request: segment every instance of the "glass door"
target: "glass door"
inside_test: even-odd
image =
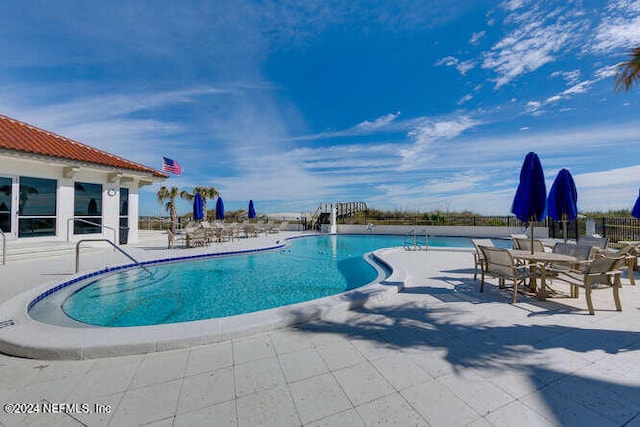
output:
[[[15,237],[15,221],[13,221],[15,214],[14,191],[13,192],[15,178],[0,176],[0,228],[6,237]]]

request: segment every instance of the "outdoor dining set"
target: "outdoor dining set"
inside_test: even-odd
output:
[[[202,246],[207,246],[211,243],[230,241],[234,241],[241,238],[257,237],[262,234],[266,235],[286,230],[288,222],[284,221],[278,224],[270,222],[258,221],[255,222],[245,221],[241,223],[230,223],[216,222],[212,224],[207,221],[200,221],[196,223],[191,222],[183,229],[177,232],[172,232],[167,229],[169,243],[168,248],[174,247],[176,239],[184,240],[186,248]]]
[[[500,288],[506,288],[508,282],[513,288],[512,302],[516,304],[519,291],[536,295],[539,300],[544,300],[548,297],[561,297],[578,298],[580,288],[584,289],[589,314],[594,314],[592,291],[599,289],[608,289],[612,292],[616,311],[622,311],[619,292],[622,284],[621,279],[622,270],[627,270],[628,283],[635,285],[634,271],[637,265],[637,258],[640,251],[640,243],[632,242],[617,250],[606,248],[607,239],[598,237],[585,237],[575,242],[546,242],[513,236],[511,249],[497,248],[490,239],[472,239],[476,251],[474,255],[474,280],[477,280],[478,270],[481,274],[480,291],[483,291],[486,276],[497,278]],[[568,293],[561,292],[556,286],[560,283],[570,286]]]
[[[639,242],[630,242],[618,250],[607,248],[608,238],[595,235],[579,237],[576,242],[567,242],[567,223],[576,219],[578,214],[578,193],[570,172],[564,168],[559,171],[547,196],[545,179],[540,160],[536,153],[530,151],[525,157],[520,173],[519,183],[514,197],[511,212],[529,228],[530,235],[514,235],[512,249],[495,248],[490,239],[474,239],[473,243],[476,249],[474,279],[477,279],[478,268],[481,272],[480,292],[483,290],[486,275],[498,278],[500,288],[506,287],[507,281],[512,282],[513,293],[512,302],[517,303],[518,290],[535,294],[539,300],[563,295],[556,286],[561,283],[569,286],[568,298],[578,298],[580,288],[584,288],[589,314],[594,315],[592,292],[597,289],[611,289],[616,310],[622,311],[619,292],[621,285],[621,269],[627,269],[630,284],[635,285],[634,273],[640,248]],[[534,239],[534,225],[548,216],[562,222],[564,239],[545,245],[543,241]],[[631,214],[640,218],[640,196]]]

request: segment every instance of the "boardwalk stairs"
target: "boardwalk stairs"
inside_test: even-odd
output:
[[[336,213],[336,221],[339,222],[344,221],[348,218],[353,216],[360,212],[366,211],[367,207],[366,202],[340,202],[336,203],[328,203],[320,204],[312,216],[311,222],[310,222],[312,230],[320,231],[323,224],[330,224],[331,216],[331,211],[335,205]]]

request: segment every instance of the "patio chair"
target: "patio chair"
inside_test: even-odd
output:
[[[483,292],[485,273],[498,279],[500,288],[505,287],[505,281],[509,280],[513,281],[513,292],[512,303],[517,303],[517,292],[519,283],[524,283],[525,279],[530,278],[530,272],[528,264],[517,265],[509,250],[485,246],[479,246],[484,256],[484,267],[482,270],[480,292]]]
[[[510,237],[512,241],[512,249],[518,249],[518,247],[516,245],[515,239],[529,239],[529,237],[525,234],[510,234]]]
[[[577,243],[582,244],[589,245],[599,250],[605,250],[607,246],[608,241],[608,237],[585,236],[580,236]]]
[[[519,238],[512,238],[516,249],[522,250],[531,251],[531,241],[529,238],[525,239]],[[545,252],[545,248],[541,240],[534,240],[533,243],[534,252]]]
[[[621,272],[617,269],[617,265],[623,260],[623,257],[607,257],[603,256],[592,261],[584,271],[574,269],[562,270],[556,270],[555,279],[567,283],[571,286],[571,296],[577,298],[579,295],[579,287],[585,288],[585,295],[589,313],[590,315],[594,315],[594,311],[592,299],[592,291],[598,289],[604,288],[606,289],[611,288],[613,292],[614,303],[617,311],[622,311],[619,295],[619,288],[621,287],[620,276]]]
[[[484,256],[479,246],[495,247],[494,243],[489,239],[471,239],[472,243],[475,249],[474,256],[474,280],[478,280],[477,279],[478,266],[482,270],[484,267],[484,263],[485,261]]]
[[[282,221],[277,228],[277,231],[287,231],[289,224],[289,222],[287,221]]]
[[[208,245],[206,230],[203,228],[197,228],[190,232],[186,233],[186,247],[207,246]]]
[[[200,222],[200,226],[205,232],[205,237],[208,243],[215,241],[217,237],[216,236],[216,228],[211,225],[208,221],[204,220]]]
[[[222,230],[222,240],[231,241],[233,241],[237,239],[239,235],[238,224],[236,223],[231,223],[229,224],[225,224],[223,229]]]
[[[579,244],[574,244],[558,242],[553,248],[552,252],[575,257],[579,263],[573,266],[574,269],[584,270],[589,260],[592,260],[593,247],[589,245]],[[551,266],[561,268],[567,264],[561,264],[559,265],[553,265]]]
[[[167,229],[168,243],[168,249],[172,249],[174,247],[176,235],[169,229]]]
[[[244,232],[245,237],[258,237],[258,230],[255,225],[250,223],[244,224],[243,222],[243,226],[242,228]]]
[[[608,253],[603,256],[614,257],[622,257],[623,261],[618,265],[618,269],[622,268],[627,270],[628,274],[628,278],[631,285],[635,286],[635,282],[634,271],[636,267],[638,254],[637,247],[633,245],[628,245],[621,248],[615,252]]]

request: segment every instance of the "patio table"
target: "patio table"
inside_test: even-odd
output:
[[[522,260],[537,264],[540,268],[541,287],[537,288],[537,282],[538,272],[536,268],[531,270],[530,289],[535,292],[539,300],[544,301],[546,298],[545,266],[552,263],[564,263],[572,265],[578,263],[577,258],[569,255],[547,252],[534,252],[532,255],[531,251],[525,250],[510,250],[511,253],[514,259]]]

